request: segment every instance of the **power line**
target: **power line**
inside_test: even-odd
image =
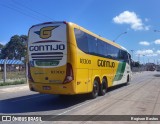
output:
[[[22,11],[19,10],[19,9],[11,7],[7,5],[3,4],[0,3],[1,6],[7,8],[8,8],[12,10],[16,11],[22,14],[23,15],[27,16],[31,18],[33,18],[41,22],[43,21],[43,20],[36,17],[32,15],[27,14]]]
[[[25,5],[14,0],[11,1],[15,4],[16,3],[18,5],[22,6],[27,9],[35,13],[40,15],[53,21],[53,19],[48,16],[37,11],[32,9],[32,8],[29,7]]]
[[[18,6],[15,4],[9,3],[11,4],[7,4],[15,8],[16,9],[20,10],[18,11],[23,11],[21,12],[28,14],[26,15],[31,15],[31,16],[41,20],[43,21],[47,21],[45,20],[44,19],[40,17],[35,14],[32,14],[34,13],[27,11],[29,10],[24,10],[26,9],[20,6]]]

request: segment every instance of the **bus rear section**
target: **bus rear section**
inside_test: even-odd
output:
[[[29,86],[31,91],[36,91],[41,93],[58,94],[73,94],[74,92],[74,84],[70,83],[73,79],[73,72],[72,67],[70,63],[67,63],[67,23],[63,22],[48,22],[50,23],[45,23],[37,25],[31,27],[29,31],[28,50],[28,63],[29,67],[28,69],[29,75],[28,73],[29,81]]]

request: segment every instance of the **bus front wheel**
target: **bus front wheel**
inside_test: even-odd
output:
[[[90,98],[94,99],[95,98],[98,96],[99,90],[99,85],[97,80],[94,80],[93,87],[93,89],[91,93],[90,94]]]
[[[129,75],[127,76],[127,80],[125,84],[125,85],[129,85],[130,78],[129,80]]]

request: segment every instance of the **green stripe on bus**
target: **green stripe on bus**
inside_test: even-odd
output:
[[[118,66],[115,77],[114,76],[114,81],[118,81],[122,79],[125,69],[126,65],[126,62],[119,62]]]

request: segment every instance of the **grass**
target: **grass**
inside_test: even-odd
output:
[[[25,84],[26,82],[27,81],[21,79],[21,80],[14,81],[8,82],[4,82],[6,83],[2,82],[4,83],[0,83],[0,86],[5,86],[12,85]]]
[[[6,75],[6,81],[4,84],[3,79],[3,72],[0,72],[0,86],[15,85],[21,84],[25,84],[26,82],[25,71],[9,71],[11,72],[7,72]]]
[[[13,71],[15,72],[11,71],[13,72],[7,72],[6,74],[6,78],[9,79],[18,79],[25,78],[25,71]],[[0,72],[0,80],[3,80],[3,72]]]

